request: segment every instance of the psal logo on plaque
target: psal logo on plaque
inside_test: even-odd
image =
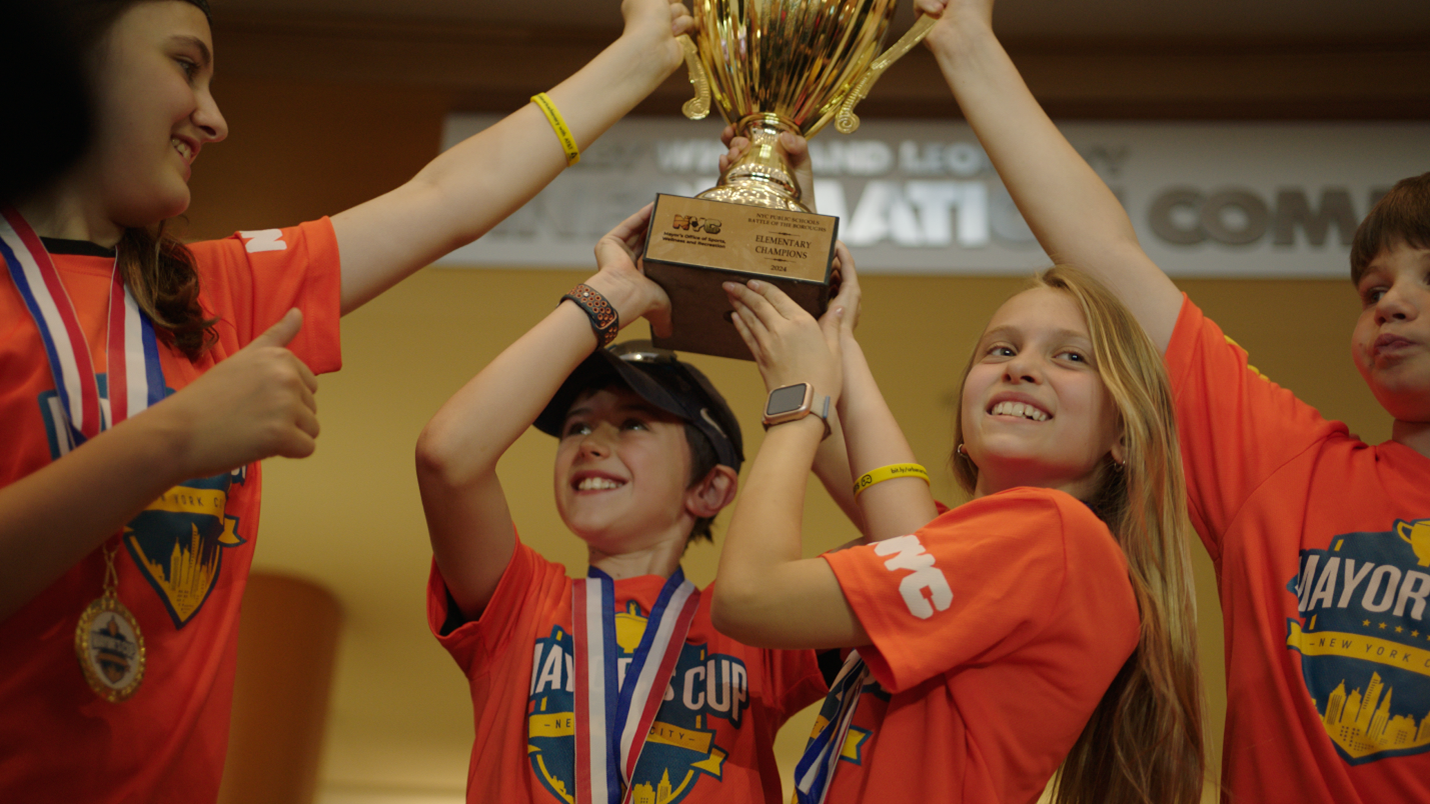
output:
[[[810,138],[832,121],[841,133],[852,133],[860,123],[853,110],[881,74],[926,35],[934,20],[924,16],[890,49],[879,56],[897,0],[705,0],[695,5],[693,37],[680,37],[696,96],[682,110],[692,120],[707,116],[712,98],[727,122],[752,143],[746,153],[723,173],[717,186],[690,198],[658,194],[643,254],[646,273],[666,290],[671,302],[673,335],[653,338],[658,347],[751,360],[751,355],[728,318],[732,312],[721,283],[756,278],[772,282],[813,315],[821,315],[830,299],[838,218],[816,214],[804,200],[778,136],[786,130]]]

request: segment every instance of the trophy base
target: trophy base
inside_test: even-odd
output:
[[[823,315],[830,297],[830,282],[838,218],[805,212],[659,194],[648,229],[643,261],[645,273],[665,290],[671,301],[672,336],[653,339],[657,347],[748,360],[754,359],[730,319],[734,313],[721,283],[728,281],[744,282],[754,278],[773,283],[813,316]]]

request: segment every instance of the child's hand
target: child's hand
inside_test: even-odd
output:
[[[931,29],[925,41],[935,53],[945,48],[957,47],[955,41],[960,33],[972,27],[991,30],[993,0],[915,0],[915,8],[918,13],[936,18],[940,21]]]
[[[854,339],[854,332],[860,318],[862,292],[859,285],[852,255],[842,241],[835,241],[835,280],[838,284],[838,292],[830,302],[826,317],[836,308],[843,311],[839,318],[838,334],[841,354],[841,369],[844,379],[855,375],[850,367],[862,364],[863,357]],[[841,387],[841,398],[846,398]]]
[[[315,451],[319,428],[316,412],[317,381],[311,370],[286,347],[302,328],[302,312],[294,309],[248,345],[151,410],[172,416],[187,433],[182,461],[187,477],[206,477],[273,456],[303,458]]]
[[[655,333],[659,336],[670,335],[670,301],[664,290],[644,274],[639,255],[643,249],[653,204],[648,204],[598,241],[595,251],[599,272],[585,283],[603,294],[617,312],[622,328],[639,318],[644,317],[650,322]]]
[[[808,142],[804,137],[785,131],[778,137],[778,144],[784,151],[794,173],[793,177],[801,193],[800,201],[811,211],[816,211],[811,164],[808,149]],[[749,138],[737,137],[733,126],[728,126],[722,131],[721,140],[730,149],[719,158],[719,167],[722,177],[750,147]]]
[[[677,0],[623,0],[621,7],[625,25],[623,36],[639,42],[643,52],[647,53],[653,58],[659,58],[666,72],[672,72],[683,63],[683,52],[675,37],[693,31],[693,19],[688,8]]]
[[[826,317],[837,307],[843,310],[839,328],[841,337],[852,337],[858,322],[861,311],[862,292],[858,282],[854,260],[846,245],[841,241],[836,241],[834,267],[837,295],[830,301]]]
[[[832,302],[825,316],[816,321],[777,287],[766,281],[752,280],[745,284],[728,282],[723,285],[735,310],[732,321],[754,356],[768,390],[803,382],[811,383],[817,396],[829,396],[832,404],[838,401],[842,384],[842,358],[840,348],[840,330],[845,314],[844,308]],[[857,284],[849,292],[857,295]]]

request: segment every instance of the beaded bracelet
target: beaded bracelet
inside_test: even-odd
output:
[[[872,470],[858,478],[853,486],[853,493],[856,498],[861,493],[870,486],[891,479],[899,477],[918,477],[928,483],[929,479],[926,469],[921,465],[913,463],[902,463],[889,465]]]
[[[561,297],[561,303],[569,299],[586,312],[601,349],[608,346],[614,341],[620,329],[618,313],[603,295],[586,284],[582,283],[577,285],[569,292]]]
[[[576,165],[580,160],[580,154],[579,147],[556,106],[546,93],[539,93],[530,99],[542,111],[555,132],[565,154],[568,166]]]

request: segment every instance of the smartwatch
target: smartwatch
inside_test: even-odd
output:
[[[797,383],[772,390],[769,395],[762,418],[763,426],[767,429],[773,425],[799,420],[812,413],[820,417],[824,425],[824,437],[828,437],[832,431],[828,419],[830,398],[825,396],[819,409],[814,409],[814,389],[810,383]]]

